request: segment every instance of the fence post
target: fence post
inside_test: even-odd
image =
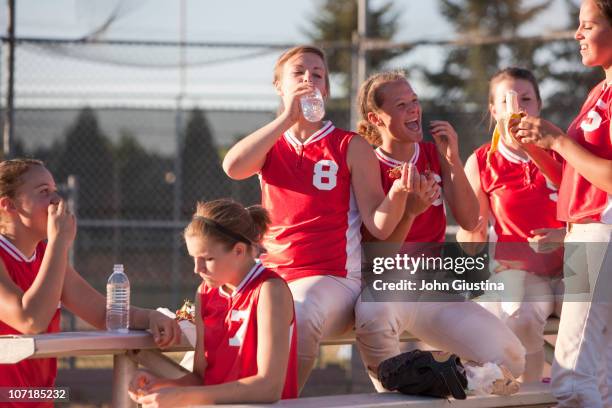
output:
[[[3,139],[3,155],[2,159],[10,159],[13,154],[12,148],[14,132],[14,82],[15,60],[15,24],[16,20],[15,11],[15,0],[8,0],[8,25],[7,29],[8,39],[8,46],[7,63],[8,67],[6,104],[4,114]]]
[[[78,177],[75,175],[68,175],[66,183],[67,207],[72,214],[78,219],[78,200],[79,190]],[[75,240],[69,251],[68,258],[71,265],[76,268],[75,264],[77,240]],[[76,319],[74,314],[70,312],[69,323],[69,331],[76,331]],[[68,362],[70,369],[74,369],[76,360],[74,356],[68,358]]]

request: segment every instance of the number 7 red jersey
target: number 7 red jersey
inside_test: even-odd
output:
[[[279,139],[268,153],[260,174],[262,204],[269,212],[272,221],[263,243],[268,253],[262,256],[263,263],[289,281],[309,276],[324,275],[359,278],[361,265],[361,220],[351,186],[351,176],[347,162],[348,145],[353,137],[361,137],[354,133],[334,127],[331,122],[327,122],[303,143],[288,131]]]
[[[212,288],[203,284],[199,295],[201,300],[201,314],[204,326],[204,348],[207,365],[203,375],[204,385],[212,385],[230,382],[258,374],[257,364],[258,332],[257,308],[261,286],[268,279],[281,279],[279,275],[265,268],[261,263],[257,263],[248,273],[232,294],[228,293],[222,288]],[[297,360],[295,314],[289,329],[290,350],[284,388],[281,399],[297,398]]]

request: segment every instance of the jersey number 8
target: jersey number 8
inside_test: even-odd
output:
[[[326,191],[331,190],[337,185],[337,181],[338,165],[334,161],[330,160],[321,160],[316,163],[314,167],[313,184],[317,189]]]

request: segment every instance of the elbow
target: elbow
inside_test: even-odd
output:
[[[233,179],[237,179],[235,177],[236,170],[235,169],[236,165],[236,161],[227,154],[223,160],[222,165],[222,167],[227,176]]]
[[[21,327],[20,330],[23,334],[28,335],[37,335],[46,332],[49,322],[45,323],[38,321],[32,317],[28,317],[25,321]]]
[[[225,157],[222,164],[222,168],[228,177],[234,180],[240,180],[244,179],[248,177],[241,173],[238,158],[234,157],[230,152]]]
[[[476,215],[471,215],[462,220],[459,223],[461,227],[462,228],[467,231],[474,231],[478,226],[478,213],[474,214]]]
[[[260,402],[265,403],[274,403],[280,400],[282,396],[282,392],[285,384],[275,382],[269,385],[263,394]]]
[[[383,241],[387,240],[391,235],[393,231],[385,229],[381,229],[375,227],[367,230],[370,232],[370,233],[376,240]]]

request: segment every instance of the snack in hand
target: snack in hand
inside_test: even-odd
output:
[[[403,165],[400,165],[388,170],[388,174],[391,179],[400,179],[401,177],[401,173]]]
[[[521,118],[518,102],[518,94],[514,91],[511,90],[506,93],[506,111],[502,120],[496,124],[492,137],[490,149],[487,154],[487,162],[489,162],[492,155],[497,150],[500,137],[502,132],[509,134],[508,125],[511,119],[517,118]]]
[[[176,311],[175,316],[176,314],[175,321],[181,321],[186,320],[194,323],[195,319],[195,307],[193,303],[189,299],[185,299],[184,303],[181,308]]]

